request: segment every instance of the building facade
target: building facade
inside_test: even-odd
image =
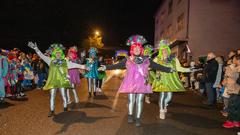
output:
[[[218,55],[226,55],[231,50],[235,50],[240,48],[240,0],[164,0],[155,15],[155,35],[154,40],[155,48],[158,48],[158,44],[161,39],[168,39],[172,43],[171,48],[173,53],[174,53],[181,59],[188,59],[192,57],[196,60],[198,57],[205,56],[209,52],[214,52]]]

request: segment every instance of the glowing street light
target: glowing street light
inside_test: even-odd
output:
[[[95,35],[98,36],[100,35],[100,32],[99,31],[95,31]]]

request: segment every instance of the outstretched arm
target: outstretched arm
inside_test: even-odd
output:
[[[81,69],[85,69],[85,65],[83,65],[71,62],[72,61],[68,61],[67,63],[68,69],[78,68]]]
[[[159,70],[164,72],[168,72],[169,73],[174,71],[172,68],[166,67],[156,63],[151,59],[149,59],[150,61],[150,68],[154,69],[155,70]]]
[[[32,42],[28,42],[28,46],[33,49],[35,50],[35,51],[41,59],[49,65],[50,65],[51,61],[51,58],[46,56],[38,49],[37,44]]]
[[[124,58],[123,60],[116,64],[110,65],[106,65],[106,70],[110,70],[121,69],[126,69],[126,64],[127,58]]]
[[[176,63],[176,70],[179,72],[191,72],[190,68],[186,68],[182,67],[178,59],[176,58],[175,57]]]

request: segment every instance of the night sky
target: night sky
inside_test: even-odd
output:
[[[99,30],[103,36],[103,41],[106,48],[111,47],[125,47],[125,42],[128,37],[133,34],[143,34],[151,44],[153,43],[154,31],[154,14],[159,5],[162,0],[73,0],[63,0],[65,1],[57,0],[5,0],[1,1],[0,10],[1,21],[0,44],[0,48],[10,49],[16,47],[26,50],[27,41],[33,41],[37,42],[41,49],[46,49],[51,43],[58,42],[64,44],[65,46],[80,45],[84,39],[86,39],[88,35],[93,33],[95,30]]]

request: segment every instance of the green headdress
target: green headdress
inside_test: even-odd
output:
[[[53,60],[56,59],[56,53],[59,52],[61,53],[61,59],[64,59],[65,57],[64,51],[62,51],[66,49],[65,48],[62,44],[53,43],[55,44],[51,44],[51,45],[48,49],[47,51],[46,49],[46,53],[51,55],[51,59]]]
[[[167,49],[168,56],[170,56],[171,52],[171,50],[169,46],[169,44],[170,44],[168,40],[161,40],[159,44],[159,52],[158,56],[160,59],[164,59],[163,58],[162,50],[165,49]]]

